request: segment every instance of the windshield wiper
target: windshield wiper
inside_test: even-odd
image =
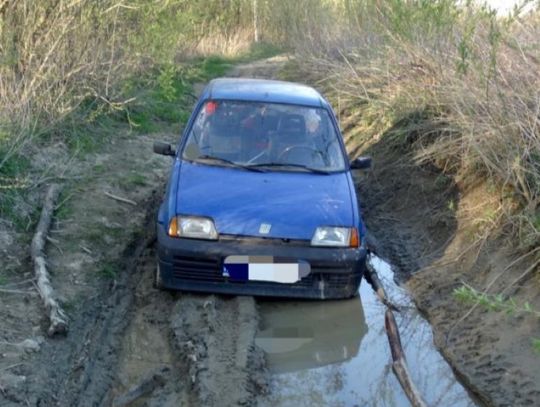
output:
[[[203,155],[198,157],[197,156],[196,160],[206,160],[211,161],[218,162],[229,165],[233,167],[245,169],[250,171],[259,172],[265,172],[263,169],[254,167],[250,165],[245,165],[237,163],[233,161],[218,157],[214,156],[207,155]]]
[[[290,167],[299,168],[314,173],[327,175],[331,173],[330,172],[323,170],[315,168],[310,167],[302,164],[288,163],[269,162],[267,163],[260,163],[248,165],[246,167],[252,168],[263,167]]]

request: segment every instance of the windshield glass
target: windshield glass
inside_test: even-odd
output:
[[[199,112],[186,141],[182,156],[186,159],[212,165],[233,165],[263,168],[268,165],[268,171],[291,170],[312,170],[330,172],[345,170],[345,162],[336,131],[326,109],[280,104],[255,102],[211,100],[206,102]]]

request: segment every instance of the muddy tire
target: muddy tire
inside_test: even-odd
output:
[[[154,274],[154,280],[153,284],[154,288],[159,289],[164,289],[163,281],[162,281],[159,263],[157,263],[156,266]]]

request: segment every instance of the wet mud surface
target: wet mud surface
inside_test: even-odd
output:
[[[396,406],[409,405],[391,370],[391,359],[384,327],[384,306],[377,300],[369,286],[363,282],[358,297],[342,301],[289,301],[247,297],[207,295],[160,291],[152,287],[155,264],[155,245],[150,217],[147,224],[148,236],[130,246],[123,279],[88,305],[88,314],[67,338],[50,342],[43,348],[35,365],[42,367],[27,387],[30,405],[132,406],[227,405],[292,406],[348,406],[355,405]],[[406,292],[393,283],[393,274],[387,264],[375,257],[374,264],[391,298],[403,311],[396,315],[406,356],[414,379],[430,406],[471,406],[477,405],[456,379],[451,369],[434,347],[430,327],[413,306]],[[23,400],[12,399],[10,405],[24,405]]]
[[[261,398],[259,405],[269,406],[273,405],[378,406],[407,406],[408,402],[390,368],[391,358],[384,327],[384,307],[375,296],[370,286],[362,282],[359,297],[344,301],[318,302],[282,302],[263,300],[258,301],[262,326],[255,342],[266,351],[268,367],[270,374],[268,395]],[[392,273],[387,263],[375,257],[373,263],[392,300],[403,309],[396,316],[404,349],[413,379],[430,406],[476,406],[472,398],[457,381],[451,369],[434,347],[430,326],[418,313],[404,290],[395,285]]]
[[[83,344],[90,340],[97,342],[79,349],[83,359],[79,359],[64,382],[64,391],[56,394],[53,405],[119,405],[130,390],[139,387],[158,371],[161,379],[145,393],[125,405],[148,406],[209,405],[232,405],[289,406],[294,405],[347,406],[354,405],[395,406],[409,405],[391,370],[391,359],[384,327],[384,309],[367,284],[362,284],[359,297],[343,301],[291,301],[166,292],[152,288],[155,261],[154,242],[141,242],[139,256],[129,273],[132,284],[130,294],[118,287],[111,298],[116,305],[112,315],[96,322]],[[475,406],[473,399],[457,381],[451,369],[434,347],[430,326],[417,312],[404,290],[395,285],[389,265],[376,258],[374,263],[393,301],[400,305],[402,311],[397,317],[405,352],[414,380],[430,405],[445,406]]]

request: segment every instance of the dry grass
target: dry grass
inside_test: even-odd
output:
[[[195,43],[191,53],[196,56],[217,54],[225,57],[232,58],[236,57],[239,55],[249,52],[253,42],[253,32],[249,29],[238,29],[229,33],[210,35],[205,36]]]
[[[35,137],[49,130],[69,114],[86,98],[101,98],[109,103],[116,102],[116,82],[131,60],[121,53],[120,44],[123,33],[118,31],[121,8],[112,1],[99,3],[88,1],[66,3],[58,1],[35,2],[24,0],[20,1],[3,1],[0,6],[1,26],[1,40],[0,45],[3,57],[0,66],[0,127],[6,135],[1,141],[2,153],[0,160],[0,167],[25,145],[33,142]]]
[[[0,0],[0,229],[27,229],[32,223],[32,212],[39,197],[39,186],[53,179],[64,180],[66,168],[79,157],[95,149],[108,137],[131,128],[138,132],[150,132],[169,124],[179,126],[188,116],[187,106],[191,107],[191,82],[211,78],[228,67],[221,59],[183,63],[189,58],[213,55],[232,56],[249,48],[251,41],[249,28],[251,0],[189,2],[182,0],[130,0],[75,0]]]
[[[112,111],[121,110],[128,101],[123,96],[123,80],[149,71],[154,65],[167,64],[193,56],[216,54],[231,56],[248,49],[251,42],[250,32],[244,28],[246,19],[237,14],[250,4],[245,0],[232,1],[225,7],[217,0],[200,3],[191,3],[179,0],[149,2],[145,0],[136,0],[128,3],[117,0],[94,1],[90,0],[71,1],[55,0],[0,0],[0,168],[25,145],[33,144],[36,136],[53,131],[60,134],[64,130],[56,126],[83,103],[97,103]]]
[[[349,132],[354,131],[358,143],[378,140],[386,136],[386,142],[398,143],[413,151],[419,164],[428,162],[455,176],[463,186],[479,179],[486,180],[501,203],[490,221],[494,231],[504,225],[511,228],[512,236],[518,235],[524,249],[540,244],[540,12],[533,12],[519,16],[500,18],[487,10],[460,8],[449,0],[425,4],[417,3],[357,1],[357,7],[366,9],[342,24],[320,25],[321,36],[302,35],[301,27],[295,27],[296,49],[300,62],[297,69],[307,71],[298,76],[311,75],[311,80],[330,91],[333,104],[347,116],[355,118],[355,126],[350,126]],[[337,16],[344,11],[336,6],[334,12]]]

